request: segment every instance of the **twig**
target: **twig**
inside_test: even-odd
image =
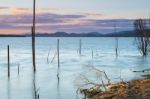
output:
[[[49,58],[50,50],[51,50],[50,48],[47,56],[47,63],[49,63]]]
[[[54,60],[57,55],[57,52],[55,52],[54,56],[51,61],[52,64]]]

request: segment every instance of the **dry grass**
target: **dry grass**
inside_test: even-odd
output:
[[[85,89],[80,91],[85,94],[86,94],[86,96],[90,99],[150,99],[150,77],[147,78],[138,80],[134,80],[129,82],[122,82],[114,84],[112,84],[108,85],[109,89],[106,91],[96,90],[92,88],[90,89]]]

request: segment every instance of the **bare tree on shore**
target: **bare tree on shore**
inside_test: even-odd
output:
[[[145,57],[149,54],[150,50],[150,38],[149,40],[150,32],[149,34],[150,30],[150,25],[147,20],[142,19],[138,19],[134,21],[134,25],[136,36],[135,40],[137,45],[138,50],[139,50],[143,57]]]

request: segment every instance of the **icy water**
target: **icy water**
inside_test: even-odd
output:
[[[119,38],[119,55],[116,59],[115,52],[115,38],[59,38],[60,40],[60,78],[59,89],[57,84],[57,57],[53,58],[57,50],[57,38],[45,37],[45,38],[41,37],[36,39],[36,63],[37,67],[36,80],[36,85],[37,89],[39,88],[40,99],[76,99],[76,92],[77,88],[75,83],[76,78],[85,70],[84,66],[89,64],[97,68],[106,72],[109,78],[113,81],[120,81],[114,78],[121,74],[122,79],[127,81],[133,79],[140,78],[141,73],[134,73],[131,71],[136,70],[146,69],[150,68],[150,64],[149,57],[143,59],[137,50],[134,40],[134,38]],[[33,86],[32,65],[31,42],[31,38],[28,37],[24,38],[0,38],[0,99],[33,99]],[[7,47],[8,43],[10,46],[10,65],[11,75],[9,80],[7,77]],[[82,39],[82,53],[81,57],[78,53],[79,47],[79,39]],[[20,63],[20,75],[18,76],[17,68]],[[48,52],[49,54],[49,64],[47,61]],[[92,56],[92,49],[93,51],[93,59]]]

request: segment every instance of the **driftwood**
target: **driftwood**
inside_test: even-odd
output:
[[[143,69],[145,70],[133,71],[134,72],[149,72],[150,70],[150,69]]]
[[[86,97],[88,97],[90,99],[149,99],[150,94],[149,89],[150,91],[149,85],[150,87],[150,78],[144,78],[146,79],[134,80],[127,82],[122,82],[108,85],[109,89],[108,91],[105,91],[93,89],[92,90],[90,89],[84,89],[82,90],[84,95],[85,92]]]
[[[119,79],[123,82],[119,83],[111,83],[111,82],[106,73],[104,72],[106,71],[102,71],[98,69],[91,65],[87,65],[85,66],[89,69],[88,74],[92,72],[96,73],[96,79],[92,80],[90,79],[91,77],[89,79],[89,76],[86,77],[85,75],[87,74],[84,73],[79,76],[81,79],[79,80],[83,81],[83,84],[79,87],[78,88],[76,92],[76,98],[78,99],[78,92],[82,93],[84,95],[84,99],[88,98],[89,99],[89,98],[92,99],[99,99],[98,97],[104,94],[104,93],[107,94],[109,98],[108,99],[112,99],[110,97],[114,95],[116,96],[114,97],[119,97],[116,99],[120,99],[121,98],[120,95],[119,91],[114,94],[111,93],[111,91],[115,92],[115,90],[117,90],[119,88],[123,88],[127,90],[128,90],[128,86],[131,84],[128,82],[124,82],[122,78],[121,77],[121,73],[120,76],[116,79]],[[108,98],[99,98],[102,99],[106,99]],[[94,82],[95,80],[99,82]],[[109,97],[109,93],[110,91],[110,95]],[[88,87],[83,87],[86,86]]]
[[[89,70],[89,72],[94,71],[95,75],[94,73],[96,79],[100,82],[97,83],[92,81],[94,80],[90,80],[87,76],[86,78],[85,73],[81,74],[80,75],[78,78],[81,82],[82,80],[82,84],[79,83],[80,88],[79,86],[78,90],[82,91],[87,88],[85,87],[91,85],[89,86],[94,86],[92,87],[91,88],[99,90],[101,90],[101,88],[105,90],[106,91],[107,90],[107,86],[110,84],[110,80],[107,75],[104,71],[101,71],[97,69],[93,66],[89,65],[86,65],[86,66]],[[105,82],[104,80],[105,78]]]

